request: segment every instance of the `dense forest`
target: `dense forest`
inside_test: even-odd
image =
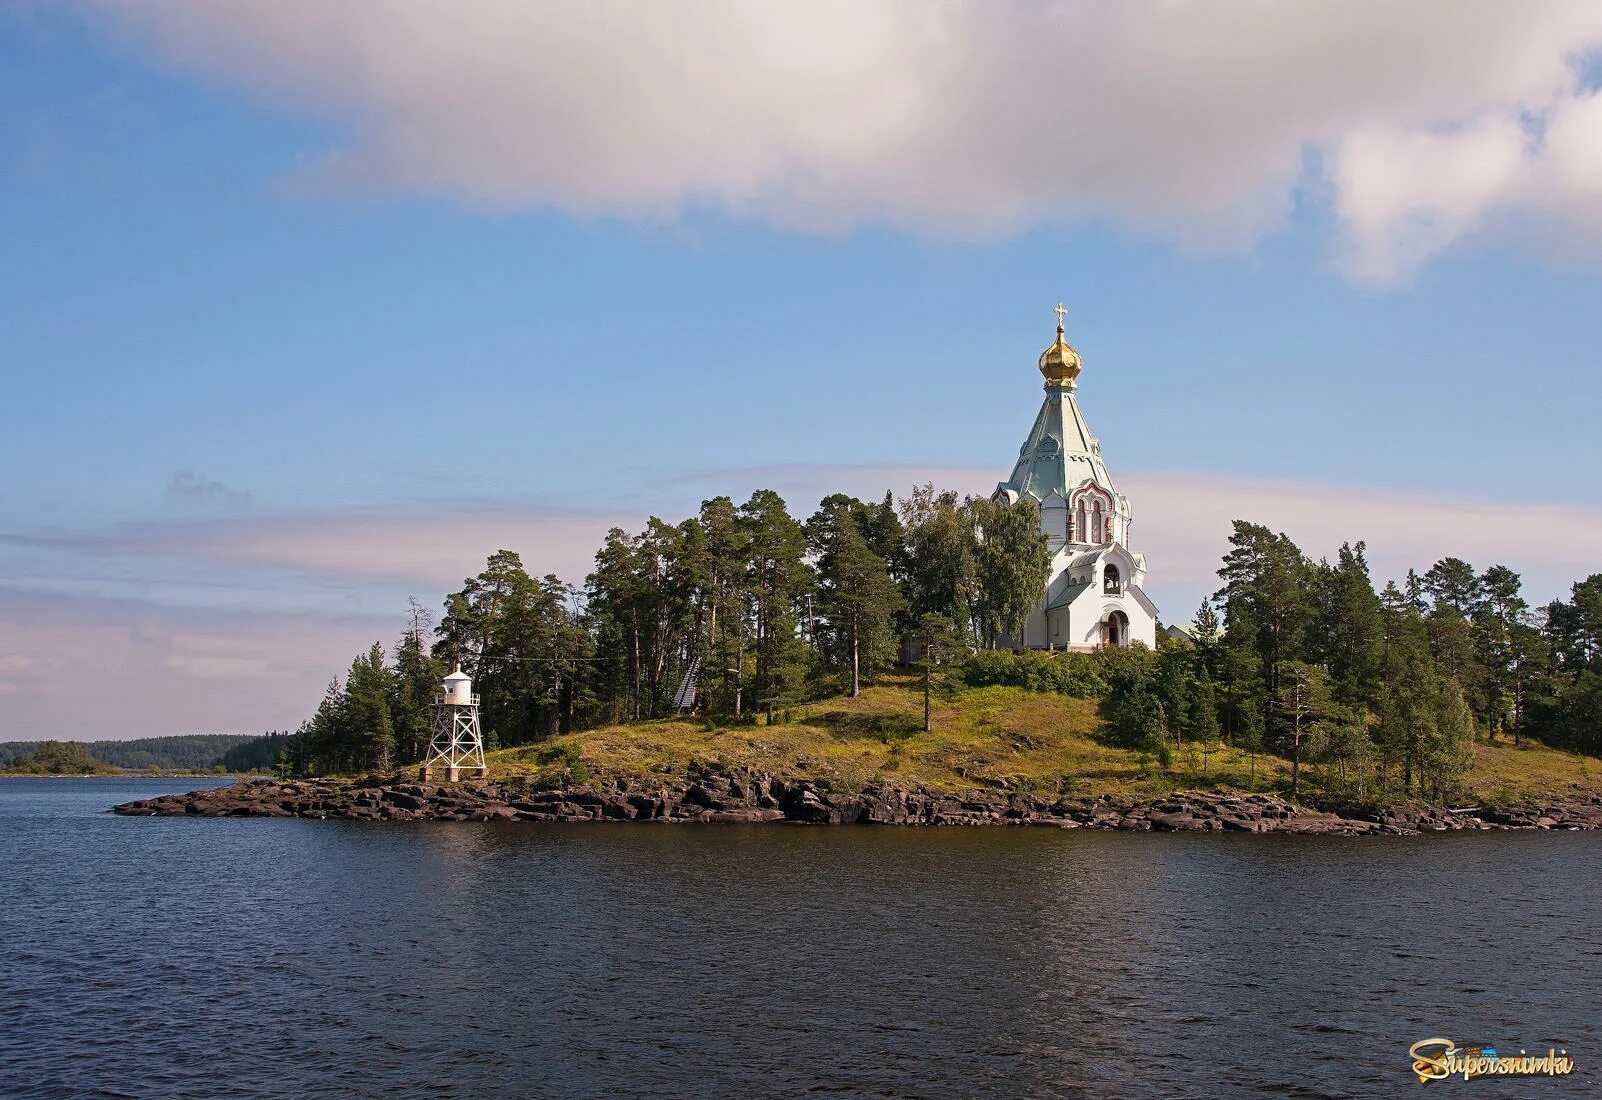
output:
[[[1323,789],[1360,798],[1395,790],[1447,795],[1467,770],[1476,738],[1536,739],[1553,746],[1597,756],[1602,746],[1602,574],[1574,584],[1571,599],[1532,609],[1522,596],[1519,575],[1500,564],[1480,571],[1453,557],[1375,591],[1362,542],[1341,546],[1334,562],[1310,560],[1287,536],[1238,520],[1219,573],[1224,586],[1199,608],[1187,644],[1164,643],[1155,654],[980,654],[964,670],[969,682],[1018,684],[1106,698],[1110,735],[1120,744],[1169,762],[1177,750],[1205,756],[1220,742],[1289,760],[1294,791],[1304,765],[1317,765]]]
[[[994,651],[996,637],[1018,631],[1048,575],[1048,554],[1033,503],[1008,506],[923,486],[901,501],[829,496],[802,522],[776,493],[762,489],[740,506],[720,496],[677,525],[652,517],[642,532],[609,531],[582,589],[529,574],[516,552],[501,550],[446,600],[438,623],[417,602],[391,655],[377,642],[330,685],[316,713],[288,742],[283,767],[298,774],[384,769],[419,759],[427,745],[431,701],[444,674],[457,663],[474,677],[489,745],[524,744],[569,730],[663,716],[692,669],[701,711],[724,722],[781,720],[787,707],[829,694],[850,693],[901,657],[901,643],[940,639],[942,660],[963,664],[969,681],[1010,683],[1105,698],[1111,738],[1167,764],[1176,750],[1202,757],[1222,743],[1285,757],[1297,783],[1303,766],[1318,766],[1324,785],[1362,796],[1390,789],[1447,793],[1467,767],[1475,738],[1532,738],[1581,752],[1602,754],[1602,574],[1574,584],[1571,600],[1531,608],[1516,573],[1502,564],[1479,570],[1452,557],[1377,590],[1361,542],[1341,546],[1334,560],[1313,560],[1282,533],[1236,520],[1217,593],[1202,604],[1185,639],[1164,639],[1155,653],[1140,649],[1104,654],[1008,654]]]
[[[23,758],[37,756],[42,745],[74,744],[81,748],[84,755],[104,765],[135,771],[152,770],[187,772],[209,771],[220,767],[226,771],[265,770],[273,766],[289,735],[191,734],[121,740],[104,740],[76,743],[50,742],[0,742],[0,768],[23,770]],[[52,759],[60,756],[60,750],[51,749]]]
[[[803,523],[771,490],[759,490],[740,506],[723,496],[705,502],[698,515],[675,525],[653,517],[642,532],[609,531],[582,590],[529,574],[518,554],[505,549],[490,556],[483,571],[447,597],[438,623],[414,600],[407,627],[388,656],[380,643],[356,657],[291,743],[285,767],[296,774],[380,769],[418,759],[427,744],[431,704],[443,675],[459,662],[482,697],[481,724],[489,745],[523,744],[563,731],[664,715],[691,666],[698,670],[698,704],[706,713],[739,721],[768,716],[818,694],[857,691],[864,680],[897,661],[900,637],[931,627],[958,638],[967,649],[1022,623],[1046,578],[1049,563],[1036,507],[1027,501],[1006,507],[924,486],[898,505],[888,493],[879,503],[833,494]]]
[[[258,737],[251,737],[226,749],[216,760],[214,765],[229,773],[242,773],[271,771],[276,767],[280,758],[288,747],[292,733],[271,731]]]

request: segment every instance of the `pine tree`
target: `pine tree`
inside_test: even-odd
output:
[[[1401,764],[1403,790],[1421,789],[1437,795],[1453,789],[1472,761],[1473,719],[1460,685],[1452,676],[1440,674],[1430,650],[1428,624],[1405,595],[1390,583],[1381,596],[1385,634],[1383,682],[1373,740],[1385,765]]]
[[[1316,620],[1311,565],[1287,535],[1274,533],[1265,527],[1236,519],[1230,541],[1232,546],[1218,573],[1225,583],[1214,598],[1222,603],[1227,629],[1225,644],[1232,705],[1256,714],[1269,741],[1278,740],[1284,732],[1273,727],[1278,718],[1272,702],[1279,697],[1282,661],[1302,659],[1306,655],[1308,627]],[[1255,657],[1256,680],[1239,678],[1253,663],[1245,659],[1248,652]],[[1248,699],[1244,693],[1255,690],[1258,694]]]
[[[722,684],[722,692],[710,693],[712,709],[741,714],[743,667],[749,644],[749,597],[747,586],[748,530],[739,522],[738,511],[727,496],[719,496],[702,503],[699,521],[703,534],[701,571],[705,587],[707,660],[715,676],[704,677],[705,682]]]
[[[1321,749],[1325,734],[1325,722],[1333,703],[1329,675],[1320,667],[1298,661],[1287,661],[1283,667],[1279,691],[1275,701],[1278,717],[1278,743],[1291,762],[1290,792],[1293,798],[1298,794],[1301,766],[1307,755],[1316,753]]]
[[[1336,564],[1320,563],[1314,581],[1319,616],[1312,634],[1312,652],[1329,672],[1333,697],[1348,706],[1366,705],[1376,697],[1383,649],[1383,629],[1380,603],[1369,574],[1364,543],[1341,545]]]
[[[642,717],[644,666],[641,638],[644,591],[639,540],[618,528],[611,528],[595,557],[595,567],[586,579],[586,604],[595,639],[596,666],[593,674],[601,692],[612,700],[611,721],[617,721],[625,715],[636,720]]]
[[[932,680],[934,667],[962,654],[965,649],[965,641],[955,629],[948,617],[927,611],[920,616],[916,633],[920,658],[919,663],[923,670],[922,682],[923,698],[923,731],[932,731]]]
[[[477,683],[482,697],[481,720],[486,731],[493,730],[504,745],[520,745],[557,731],[564,708],[563,690],[579,660],[588,655],[588,635],[579,629],[568,589],[553,575],[537,581],[527,573],[518,554],[503,549],[490,556],[482,573],[466,582],[463,590],[447,598],[446,614],[437,630],[436,656],[444,660],[457,659]]]
[[[412,597],[409,601],[408,626],[395,646],[389,705],[399,762],[407,763],[421,760],[430,738],[434,698],[447,671],[440,660],[431,654],[427,640],[432,628],[430,612]]]
[[[1472,566],[1460,559],[1449,557],[1440,560],[1425,573],[1422,586],[1435,603],[1453,608],[1465,619],[1471,618],[1478,610],[1482,600],[1481,583]]]
[[[1220,618],[1210,599],[1204,598],[1195,617],[1193,637],[1199,662],[1210,674],[1217,672],[1221,637]]]
[[[858,502],[836,496],[825,499],[824,505],[807,523],[806,532],[811,551],[815,557],[820,608],[824,622],[825,654],[835,666],[842,664],[849,670],[849,696],[858,697],[863,668],[870,670],[889,660],[893,653],[892,619],[902,600],[885,561],[872,549],[861,519],[865,507]]]
[[[393,763],[395,738],[389,706],[391,684],[383,647],[375,642],[367,653],[356,658],[347,677],[341,717],[341,725],[345,743],[339,755],[346,770],[370,770],[381,773],[388,771]]]
[[[1175,749],[1182,749],[1186,735],[1193,730],[1193,698],[1195,687],[1193,671],[1193,653],[1179,644],[1168,642],[1160,646],[1154,660],[1150,686],[1162,706],[1166,739],[1172,742]]]
[[[1373,748],[1368,729],[1369,708],[1345,707],[1335,705],[1330,708],[1324,719],[1322,744],[1319,754],[1320,763],[1333,773],[1333,778],[1326,781],[1326,788],[1363,798],[1366,789],[1365,775],[1369,767]]]
[[[1531,644],[1527,633],[1520,630],[1528,613],[1528,606],[1521,594],[1521,580],[1518,574],[1505,566],[1497,565],[1487,569],[1476,581],[1480,597],[1471,617],[1475,628],[1476,653],[1485,676],[1485,688],[1482,700],[1487,731],[1493,738],[1513,721],[1517,692],[1518,666],[1523,656],[1518,647]]]
[[[754,701],[773,719],[775,709],[793,699],[804,676],[804,647],[797,635],[799,598],[812,586],[810,572],[804,561],[806,545],[803,529],[789,514],[782,498],[771,490],[759,490],[739,509],[738,520],[744,533],[747,552],[745,587],[750,600],[755,662]]]

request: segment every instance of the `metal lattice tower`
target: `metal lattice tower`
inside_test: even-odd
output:
[[[453,673],[445,678],[442,693],[435,701],[431,740],[428,754],[419,772],[420,781],[428,781],[431,775],[451,782],[461,778],[486,778],[487,774],[478,714],[479,697],[471,691],[471,680],[458,666]]]

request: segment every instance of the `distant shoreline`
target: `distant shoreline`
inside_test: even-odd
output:
[[[266,773],[240,773],[180,772],[153,774],[137,771],[129,771],[117,773],[87,773],[77,774],[0,771],[0,778],[65,779],[192,779],[245,780],[267,778]]]

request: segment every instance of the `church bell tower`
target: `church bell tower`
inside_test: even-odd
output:
[[[1076,397],[1084,360],[1065,339],[1065,308],[1058,303],[1056,338],[1039,357],[1038,368],[1044,379],[1045,397],[1008,480],[999,483],[991,499],[1009,504],[1028,499],[1037,505],[1052,561],[1050,578],[1037,613],[1031,616],[1022,638],[1007,640],[1016,647],[1080,649],[1139,643],[1155,647],[1156,609],[1142,588],[1146,573],[1146,558],[1130,549],[1131,508],[1128,499],[1117,490],[1103,460],[1100,440],[1091,433]]]

